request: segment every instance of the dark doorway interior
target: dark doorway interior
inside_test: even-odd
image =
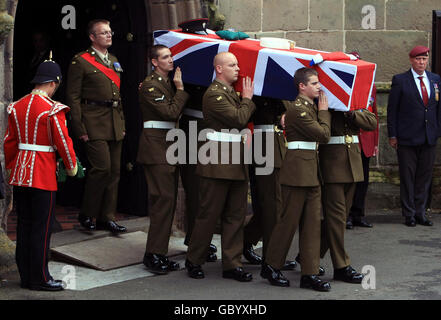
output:
[[[89,45],[86,29],[88,21],[97,18],[103,18],[111,21],[111,28],[115,33],[112,47],[108,50],[117,56],[123,69],[121,90],[127,130],[123,146],[122,162],[118,206],[118,212],[142,216],[147,215],[146,187],[142,167],[135,163],[139,134],[142,129],[142,122],[138,102],[138,84],[145,78],[146,68],[146,53],[151,43],[147,31],[147,22],[144,0],[96,0],[92,1],[76,0],[54,0],[48,1],[20,0],[17,7],[14,37],[14,100],[18,99],[29,92],[32,88],[29,83],[38,65],[34,56],[33,34],[39,47],[43,47],[46,38],[48,46],[53,52],[53,60],[59,63],[65,78],[70,61],[75,54],[86,49]],[[84,180],[69,178],[67,182],[60,186],[58,194],[58,204],[66,206],[76,206],[80,208],[83,190]],[[76,29],[65,30],[62,25],[62,21],[66,14],[61,11],[67,5],[74,6],[76,14]],[[84,154],[83,147],[79,142],[74,140],[76,151],[83,165],[87,168],[87,160]],[[65,102],[64,96],[65,92],[65,80],[53,99]],[[40,62],[48,58],[46,53]],[[32,61],[36,66],[32,67]]]
[[[439,74],[441,74],[441,10],[433,10],[433,17],[432,40],[432,72]]]

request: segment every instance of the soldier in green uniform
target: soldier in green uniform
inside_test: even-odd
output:
[[[82,226],[88,230],[105,229],[116,233],[126,231],[126,228],[115,223],[113,218],[116,211],[118,186],[120,174],[120,163],[122,144],[125,133],[125,123],[120,94],[120,75],[122,69],[116,57],[109,53],[107,49],[112,45],[112,31],[108,20],[92,20],[88,26],[88,32],[91,45],[88,49],[74,56],[68,71],[66,97],[72,113],[72,127],[76,136],[85,143],[87,156],[91,166],[87,176],[81,212],[78,218]],[[94,217],[96,221],[96,226],[93,221]]]
[[[251,281],[253,276],[242,268],[241,258],[243,246],[243,228],[247,206],[248,178],[248,167],[244,162],[244,137],[241,133],[229,133],[233,129],[239,132],[245,128],[255,108],[252,98],[254,89],[252,81],[247,77],[243,81],[242,101],[239,97],[232,86],[237,80],[239,75],[239,69],[236,57],[231,52],[220,52],[214,59],[216,78],[206,91],[203,98],[203,112],[205,127],[215,130],[207,133],[208,142],[200,148],[209,146],[209,161],[202,160],[200,151],[197,173],[200,177],[199,211],[192,234],[187,254],[186,267],[190,277],[199,279],[205,277],[201,265],[205,262],[218,217],[221,217],[222,265],[224,278],[230,278],[243,282]],[[232,151],[240,149],[240,155]]]
[[[185,83],[185,89],[190,95],[179,122],[179,128],[186,133],[186,142],[187,162],[179,166],[180,175],[185,194],[185,220],[186,232],[184,244],[188,246],[196,219],[199,205],[199,177],[196,173],[198,150],[198,141],[192,139],[194,134],[198,135],[203,128],[202,99],[207,87]],[[206,262],[215,262],[217,259],[217,248],[214,244],[210,244]]]
[[[288,144],[288,150],[280,171],[280,181],[282,188],[283,209],[281,217],[274,228],[266,252],[265,262],[262,266],[261,276],[269,280],[271,284],[279,286],[289,286],[289,280],[284,277],[280,270],[283,266],[297,228],[300,226],[299,246],[302,256],[300,288],[311,288],[318,291],[330,291],[330,284],[321,280],[318,276],[320,256],[320,223],[321,201],[321,180],[318,162],[318,143],[325,143],[329,140],[331,129],[331,115],[328,109],[328,103],[324,92],[320,90],[320,85],[317,72],[313,69],[301,68],[295,72],[294,82],[298,89],[299,94],[295,101],[287,105],[287,110],[285,120],[285,127]],[[314,104],[313,98],[319,98],[318,106]]]
[[[334,280],[339,280],[351,283],[362,283],[363,275],[357,272],[350,264],[350,260],[344,248],[344,236],[347,217],[352,204],[356,183],[364,180],[362,162],[358,138],[360,128],[366,131],[371,131],[376,129],[377,122],[375,114],[365,109],[346,112],[332,110],[331,137],[328,143],[320,145],[319,150],[321,171],[324,179],[323,194],[323,202],[324,222],[322,227],[321,248],[321,258],[330,250],[334,271]],[[301,250],[302,260],[304,254]]]
[[[253,216],[244,229],[244,245],[243,254],[248,263],[257,265],[261,265],[262,259],[253,249],[253,245],[257,244],[259,240],[263,239],[263,256],[265,257],[266,248],[276,221],[280,218],[282,206],[280,179],[280,170],[283,159],[286,153],[285,138],[281,129],[280,120],[286,109],[283,101],[276,99],[258,96],[254,96],[253,101],[256,105],[256,111],[253,115],[253,145],[254,151],[253,164],[250,168],[250,182],[253,212]],[[294,270],[296,266],[296,261],[286,261],[281,270]],[[271,163],[262,163],[263,158],[268,160],[271,158]],[[263,168],[269,166],[265,171],[269,168],[271,172],[264,172]],[[272,141],[267,146],[267,139],[271,139]],[[257,157],[263,157],[259,160]],[[262,170],[261,174],[258,170]]]
[[[190,95],[185,92],[180,67],[176,68],[172,84],[169,74],[174,68],[172,53],[165,45],[154,45],[151,50],[150,58],[154,69],[153,73],[145,78],[140,89],[139,98],[143,119],[143,130],[140,137],[137,161],[143,165],[148,189],[150,225],[143,262],[149,271],[158,274],[163,274],[179,269],[179,264],[166,258],[177,199],[178,181],[178,166],[170,164],[167,158],[167,149],[173,142],[165,140],[169,130],[176,128],[177,122]]]

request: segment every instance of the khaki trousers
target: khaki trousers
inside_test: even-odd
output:
[[[266,257],[266,251],[271,234],[276,223],[280,218],[282,211],[282,190],[279,181],[280,168],[274,168],[272,175],[256,175],[249,179],[254,179],[254,188],[255,194],[252,200],[258,202],[253,205],[253,215],[251,219],[244,229],[244,243],[248,243],[256,245],[260,239],[263,239],[263,257]]]
[[[299,238],[299,248],[302,256],[301,267],[301,271],[302,275],[315,275],[319,273],[320,251],[320,221],[321,199],[321,190],[319,186],[315,187],[294,187],[282,185],[283,211],[280,219],[274,228],[268,246],[265,262],[277,269],[281,269],[285,263],[287,255],[292,243],[293,238],[298,227],[300,231]]]
[[[324,217],[322,230],[320,255],[322,259],[328,250],[329,248],[334,269],[339,269],[350,265],[350,260],[348,255],[345,250],[344,243],[344,237],[346,226],[347,217],[351,208],[356,185],[355,183],[326,183],[323,188],[323,209]]]
[[[194,264],[201,265],[205,263],[212,237],[215,231],[217,219],[221,217],[221,228],[222,266],[223,270],[229,270],[242,266],[241,259],[243,248],[243,230],[247,207],[248,182],[245,180],[233,180],[215,179],[200,177],[200,191],[199,195],[200,201],[200,205],[198,214],[189,244],[187,255],[188,260]]]
[[[144,165],[144,173],[146,178],[148,190],[149,211],[150,223],[146,246],[146,253],[167,255],[169,242],[177,199],[178,183],[178,169],[176,166],[166,165]]]
[[[91,168],[87,175],[81,211],[81,214],[87,216],[95,218],[99,221],[105,222],[116,219],[114,217],[116,212],[118,192],[118,185],[120,177],[120,168],[121,158],[122,140],[118,141],[95,140],[86,142],[86,152]]]

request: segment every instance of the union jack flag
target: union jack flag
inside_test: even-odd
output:
[[[154,32],[154,42],[169,47],[174,57],[175,67],[179,66],[183,72],[183,81],[195,85],[209,86],[215,77],[213,58],[217,53],[227,51],[232,52],[237,57],[240,69],[239,79],[235,85],[236,91],[241,91],[242,77],[250,76],[254,81],[254,95],[287,100],[294,100],[298,93],[293,84],[293,78],[296,70],[303,67],[314,67],[318,72],[321,85],[328,98],[330,108],[337,110],[344,111],[367,108],[368,107],[376,70],[375,64],[360,60],[351,60],[355,57],[339,52],[327,52],[297,47],[291,50],[275,49],[262,47],[258,40],[249,39],[233,41],[223,40],[211,31],[208,35],[200,35],[184,33],[180,31],[159,30]]]

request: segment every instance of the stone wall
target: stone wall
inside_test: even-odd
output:
[[[358,50],[363,59],[377,64],[377,70],[376,81],[383,82],[391,81],[391,76],[408,68],[408,51],[417,44],[431,47],[432,10],[441,10],[441,2],[437,0],[270,0],[219,0],[220,11],[226,16],[226,23],[225,28],[234,28],[248,33],[253,37],[272,36],[295,40],[298,46],[328,51],[341,51],[348,52]]]
[[[268,0],[219,0],[220,12],[226,16],[225,29],[232,28],[246,32],[252,37],[258,39],[264,36],[285,38],[296,41],[296,46],[328,51],[358,51],[363,59],[377,64],[376,81],[378,90],[377,101],[380,118],[380,143],[378,156],[371,159],[371,181],[375,182],[371,191],[378,191],[378,198],[396,197],[383,206],[395,207],[399,206],[396,196],[398,192],[399,178],[395,151],[388,144],[386,120],[387,101],[391,78],[395,74],[403,72],[409,68],[408,52],[416,45],[424,45],[431,48],[432,10],[441,10],[441,1],[436,0]],[[439,177],[441,172],[441,150],[438,148],[434,178],[433,207],[441,208],[441,186]]]

